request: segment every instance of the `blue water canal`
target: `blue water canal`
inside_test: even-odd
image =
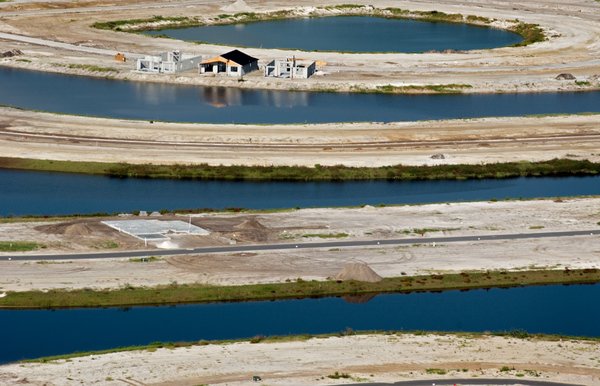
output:
[[[365,16],[339,16],[280,20],[257,22],[242,24],[216,25],[174,29],[167,29],[145,32],[149,35],[164,35],[181,40],[214,43],[240,47],[280,48],[297,49],[308,51],[367,52],[396,52],[417,53],[430,51],[486,49],[513,45],[523,40],[518,34],[498,29],[486,28],[457,23],[439,23]]]
[[[86,350],[94,350],[161,341],[196,341],[204,339],[223,339],[246,338],[258,335],[310,334],[340,332],[348,328],[355,330],[413,330],[436,331],[506,331],[520,329],[533,333],[561,334],[594,337],[600,336],[600,307],[590,307],[590,300],[600,297],[600,285],[577,285],[573,286],[553,286],[447,292],[380,295],[365,303],[350,302],[341,298],[330,298],[240,303],[223,303],[176,306],[90,309],[32,310],[0,310],[0,343],[0,362]]]
[[[600,112],[600,91],[572,93],[488,94],[470,95],[399,95],[277,91],[145,83],[63,75],[21,70],[0,67],[0,104],[35,110],[102,117],[182,122],[233,123],[307,123],[369,121],[379,122],[481,117],[492,116],[514,116],[534,114]],[[61,93],[60,98],[56,96],[56,90],[69,90]]]
[[[0,169],[0,180],[8,182],[0,185],[0,216],[13,215],[40,215],[131,211],[142,210],[213,208],[217,209],[237,207],[258,209],[277,208],[344,206],[368,204],[407,204],[516,198],[547,197],[600,194],[600,176],[556,178],[521,178],[497,180],[492,179],[457,181],[453,180],[398,182],[388,181],[316,182],[257,182],[207,181],[119,178],[61,173],[29,172]]]

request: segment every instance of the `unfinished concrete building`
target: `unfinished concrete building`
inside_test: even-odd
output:
[[[200,70],[200,74],[204,74],[213,73],[213,74],[224,73],[230,76],[237,76],[239,77],[258,69],[258,59],[250,56],[238,50],[234,50],[221,55],[201,62],[199,70]]]
[[[136,70],[141,72],[164,73],[176,73],[191,70],[197,68],[201,62],[202,58],[201,56],[187,55],[179,51],[171,51],[165,52],[157,56],[146,56],[143,58],[137,59],[136,64]]]
[[[316,62],[312,61],[300,60],[293,58],[286,58],[288,59],[274,60],[266,65],[264,71],[265,77],[274,76],[272,77],[289,78],[296,78],[307,79],[316,72]]]

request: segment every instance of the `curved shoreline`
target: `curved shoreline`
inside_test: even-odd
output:
[[[255,23],[273,21],[313,18],[322,18],[348,16],[363,16],[386,19],[405,20],[434,23],[459,24],[501,30],[521,36],[523,40],[510,46],[516,47],[525,46],[547,40],[547,37],[538,25],[524,23],[517,20],[510,21],[494,19],[473,15],[449,14],[443,12],[433,11],[429,12],[408,10],[396,8],[378,8],[366,5],[360,6],[353,4],[341,4],[341,5],[311,8],[307,10],[298,8],[285,10],[252,13],[221,14],[216,17],[190,18],[186,17],[174,18],[165,18],[158,16],[148,19],[119,20],[94,23],[94,28],[116,31],[130,32],[159,31],[170,29],[178,29],[208,26],[218,26]],[[299,49],[291,47],[275,47],[268,49],[307,52],[319,52],[365,54],[414,53],[401,51],[352,51]],[[229,45],[207,41],[198,42],[191,41],[200,44],[223,46]],[[146,35],[154,38],[161,37],[179,40],[165,35]],[[254,46],[238,46],[242,48],[259,48]],[[444,52],[448,49],[439,49],[431,52]],[[449,50],[459,52],[468,52],[472,50]],[[505,47],[509,46],[497,46],[487,50]],[[417,54],[427,52],[413,52]]]

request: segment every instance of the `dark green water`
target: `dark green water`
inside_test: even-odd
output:
[[[431,22],[363,16],[339,16],[333,17],[305,18],[267,21],[239,24],[205,26],[144,32],[149,35],[163,35],[182,40],[221,44],[237,47],[282,48],[310,51],[368,52],[394,52],[417,53],[430,51],[487,49],[513,45],[522,41],[521,35],[497,29],[479,27],[462,24]]]

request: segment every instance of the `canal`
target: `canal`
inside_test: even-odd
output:
[[[287,91],[247,89],[135,82],[47,73],[0,67],[0,104],[26,109],[68,114],[115,118],[183,122],[228,123],[264,123],[382,122],[525,115],[539,114],[600,112],[600,91],[560,93],[407,95]],[[61,94],[60,98],[56,97],[56,90],[69,90]]]
[[[15,215],[40,215],[129,212],[137,210],[186,209],[209,208],[215,209],[234,208],[247,208],[256,209],[320,207],[390,204],[413,204],[517,198],[551,197],[600,194],[600,176],[576,177],[550,177],[472,180],[398,181],[299,182],[200,181],[185,180],[121,178],[76,174],[4,170],[0,169],[0,180],[7,182],[0,185],[0,216]]]
[[[591,305],[600,295],[600,284],[563,286],[559,285],[464,291],[450,291],[439,293],[387,294],[371,298],[331,298],[146,307],[39,310],[0,310],[0,340],[2,344],[0,362],[83,351],[104,349],[157,342],[248,338],[260,335],[317,334],[341,332],[345,330],[397,330],[494,332],[525,330],[531,333],[562,334],[600,338],[600,308]]]

